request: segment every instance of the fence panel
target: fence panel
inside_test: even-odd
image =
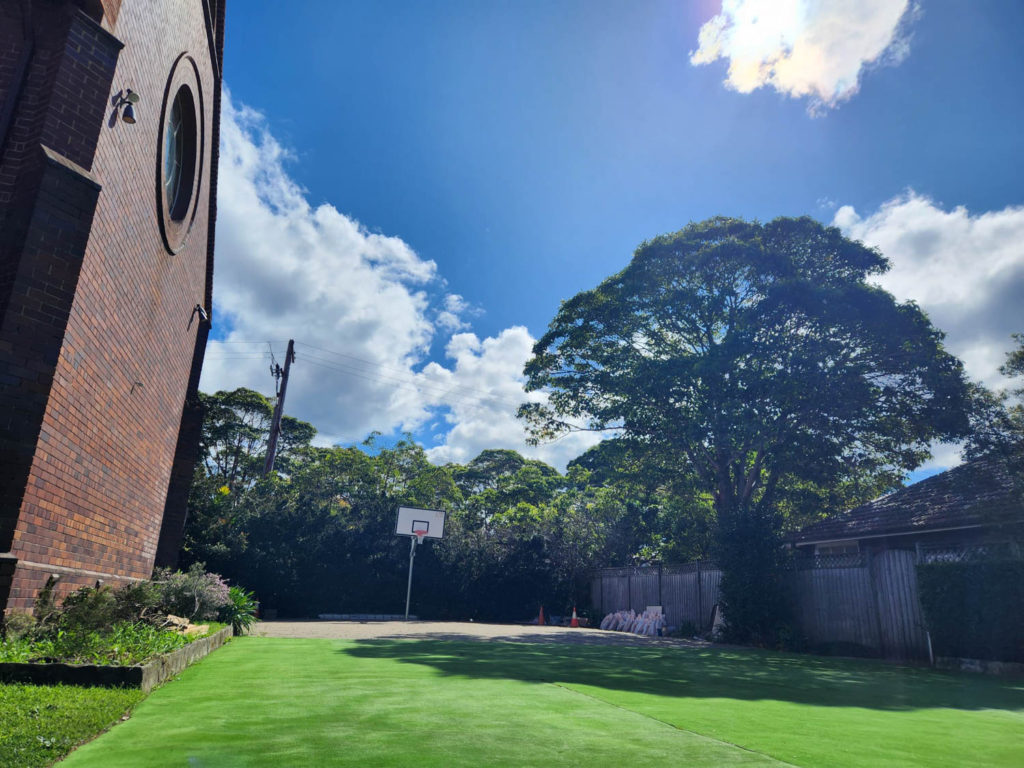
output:
[[[866,567],[806,568],[794,571],[792,576],[798,625],[813,644],[836,643],[851,643],[879,651],[880,647],[875,599],[870,576]]]
[[[667,622],[671,626],[679,626],[687,622],[698,625],[698,595],[696,591],[699,576],[696,570],[688,571],[679,571],[672,569],[664,569],[663,574],[662,603]]]
[[[600,611],[602,616],[610,612],[629,608],[629,584],[628,575],[625,569],[615,569],[601,572],[598,593],[601,602]]]
[[[661,572],[659,568],[636,568],[630,576],[630,601],[628,607],[639,613],[644,611],[648,605],[659,605],[661,600],[660,589]]]
[[[700,603],[702,607],[703,614],[697,624],[701,631],[706,631],[712,629],[712,607],[720,601],[720,588],[722,577],[721,570],[714,568],[702,572],[700,590],[701,598]]]
[[[592,580],[592,601],[597,612],[603,616],[610,612],[629,609],[640,612],[650,605],[661,605],[670,625],[675,627],[691,622],[700,632],[710,629],[712,607],[719,599],[721,572],[708,564],[692,563],[680,566],[621,568],[600,570]]]
[[[813,558],[792,572],[791,577],[799,627],[812,643],[851,643],[875,650],[886,658],[904,660],[927,658],[927,642],[917,590],[914,551],[887,551],[870,558],[863,555],[843,556],[839,559]],[[592,595],[595,607],[602,616],[616,610],[631,609],[642,612],[648,605],[662,605],[670,627],[691,623],[701,632],[710,630],[712,608],[720,599],[721,571],[708,562],[676,566],[605,569],[594,575]]]
[[[903,550],[888,550],[873,557],[869,567],[873,581],[878,613],[882,651],[886,658],[898,660],[922,659],[928,656],[926,635],[919,601],[915,565],[915,553]]]

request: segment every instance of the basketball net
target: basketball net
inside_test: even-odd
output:
[[[416,538],[417,545],[421,545],[427,533],[427,530],[415,530],[413,532]]]

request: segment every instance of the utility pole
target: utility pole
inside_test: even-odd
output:
[[[263,475],[268,475],[272,470],[274,466],[278,440],[280,433],[284,404],[291,363],[295,360],[294,347],[294,340],[289,340],[277,398],[272,420]]]

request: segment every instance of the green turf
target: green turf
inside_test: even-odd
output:
[[[58,758],[66,754],[77,744],[93,737],[119,720],[123,714],[144,697],[140,690],[95,688],[59,685],[43,686],[0,684],[0,768],[36,768],[50,765]]]
[[[711,766],[792,764],[806,766],[1024,766],[1024,683],[855,662],[738,650],[543,645],[415,640],[347,642],[240,638],[153,693],[127,722],[71,755],[66,766],[389,766]]]

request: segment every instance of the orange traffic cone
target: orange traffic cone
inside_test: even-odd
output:
[[[570,623],[570,627],[574,628],[578,628],[580,625],[577,617],[575,604],[573,610],[572,617]]]
[[[544,615],[543,606],[540,606],[539,612],[538,623],[539,626],[543,626],[545,623]]]

